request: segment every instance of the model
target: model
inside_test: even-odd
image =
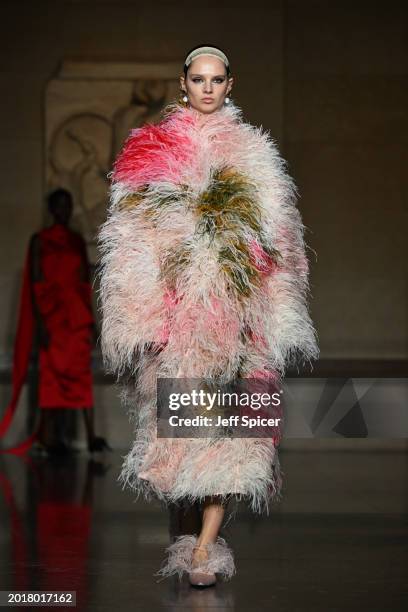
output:
[[[316,334],[308,312],[308,262],[305,254],[304,229],[296,203],[297,189],[269,132],[243,121],[241,109],[230,98],[233,81],[227,56],[217,47],[201,46],[188,53],[180,81],[182,99],[167,106],[158,125],[145,125],[132,131],[113,167],[109,217],[100,232],[101,266],[102,347],[107,366],[127,383],[128,392],[124,394],[135,433],[134,445],[126,457],[118,480],[149,500],[153,494],[165,503],[186,501],[202,505],[202,532],[179,536],[167,549],[168,555],[158,574],[163,577],[186,572],[192,585],[214,585],[217,573],[226,580],[236,572],[231,547],[218,535],[229,500],[246,500],[254,512],[268,511],[268,503],[279,495],[281,483],[277,450],[279,435],[269,438],[158,438],[156,426],[156,384],[158,378],[207,378],[228,382],[238,377],[270,379],[280,384],[288,365],[310,362],[318,356]]]
[[[84,418],[89,452],[101,451],[110,447],[105,440],[94,433],[93,388],[91,365],[91,355],[94,320],[92,310],[92,291],[86,245],[81,235],[71,229],[69,225],[73,209],[73,200],[70,192],[59,187],[48,195],[47,202],[52,224],[33,235],[27,252],[22,286],[17,330],[14,349],[12,399],[0,423],[0,438],[6,434],[18,405],[18,400],[28,372],[32,348],[38,338],[38,415],[33,433],[15,446],[0,450],[16,454],[24,454],[33,446],[33,451],[45,454],[59,454],[74,450],[65,444],[64,435],[65,418],[68,411],[81,412]]]

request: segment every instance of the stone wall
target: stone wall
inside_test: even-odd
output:
[[[30,235],[47,221],[44,207],[46,151],[46,94],[50,81],[56,78],[65,62],[133,63],[178,63],[181,69],[186,52],[196,44],[209,42],[221,46],[228,53],[236,80],[233,96],[249,121],[268,128],[285,156],[300,191],[299,205],[306,227],[311,265],[312,315],[318,329],[322,358],[407,359],[406,288],[406,212],[403,207],[407,162],[407,45],[405,29],[408,5],[402,0],[392,0],[386,3],[312,0],[287,0],[245,3],[212,1],[202,4],[161,0],[147,3],[127,0],[44,0],[40,2],[2,2],[0,53],[2,83],[0,147],[2,178],[0,197],[0,362],[3,369],[9,364],[15,330],[18,298],[24,254]]]

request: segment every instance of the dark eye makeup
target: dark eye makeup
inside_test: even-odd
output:
[[[214,77],[214,79],[213,80],[220,83],[224,82],[225,78],[220,76],[218,77]],[[202,80],[202,77],[198,76],[193,76],[195,77],[191,77],[191,80],[194,82],[198,82],[196,81]]]

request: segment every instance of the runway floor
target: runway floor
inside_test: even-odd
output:
[[[240,507],[236,516],[222,532],[234,551],[237,573],[231,581],[200,591],[175,578],[159,581],[153,575],[161,565],[174,521],[158,502],[135,501],[132,492],[122,490],[116,479],[120,469],[121,453],[116,451],[93,461],[86,453],[59,460],[6,456],[0,460],[0,480],[2,495],[0,509],[1,525],[0,591],[57,590],[76,591],[77,610],[126,612],[130,611],[189,610],[199,612],[209,609],[223,610],[292,612],[397,611],[408,610],[407,565],[407,455],[401,452],[317,452],[283,451],[281,457],[284,479],[283,500],[271,508],[270,516],[256,516],[245,506]],[[69,609],[25,606],[26,610]]]

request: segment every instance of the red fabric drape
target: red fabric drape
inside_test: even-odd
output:
[[[18,321],[16,339],[15,337],[12,371],[12,398],[0,422],[0,439],[4,436],[11,424],[18,402],[22,387],[26,378],[32,348],[32,344],[34,329],[34,319],[31,295],[30,264],[30,252],[28,251],[25,261],[23,276],[23,282],[20,301]],[[15,454],[28,450],[37,436],[37,427],[33,434],[19,445],[11,449],[2,449],[2,452],[11,452]]]
[[[12,398],[0,422],[0,439],[4,436],[9,428],[16,410],[21,390],[26,378],[32,348],[35,325],[34,304],[45,326],[49,339],[48,346],[41,346],[39,352],[39,392],[38,403],[40,408],[92,408],[93,402],[91,365],[91,328],[93,321],[90,283],[83,278],[87,267],[85,247],[81,237],[64,226],[57,224],[38,233],[39,259],[41,270],[41,280],[32,283],[30,270],[32,265],[30,248],[27,254],[24,269],[17,330],[14,348],[12,383]],[[27,439],[14,447],[0,451],[21,454],[28,450],[37,437],[39,422],[38,418],[35,430]]]

